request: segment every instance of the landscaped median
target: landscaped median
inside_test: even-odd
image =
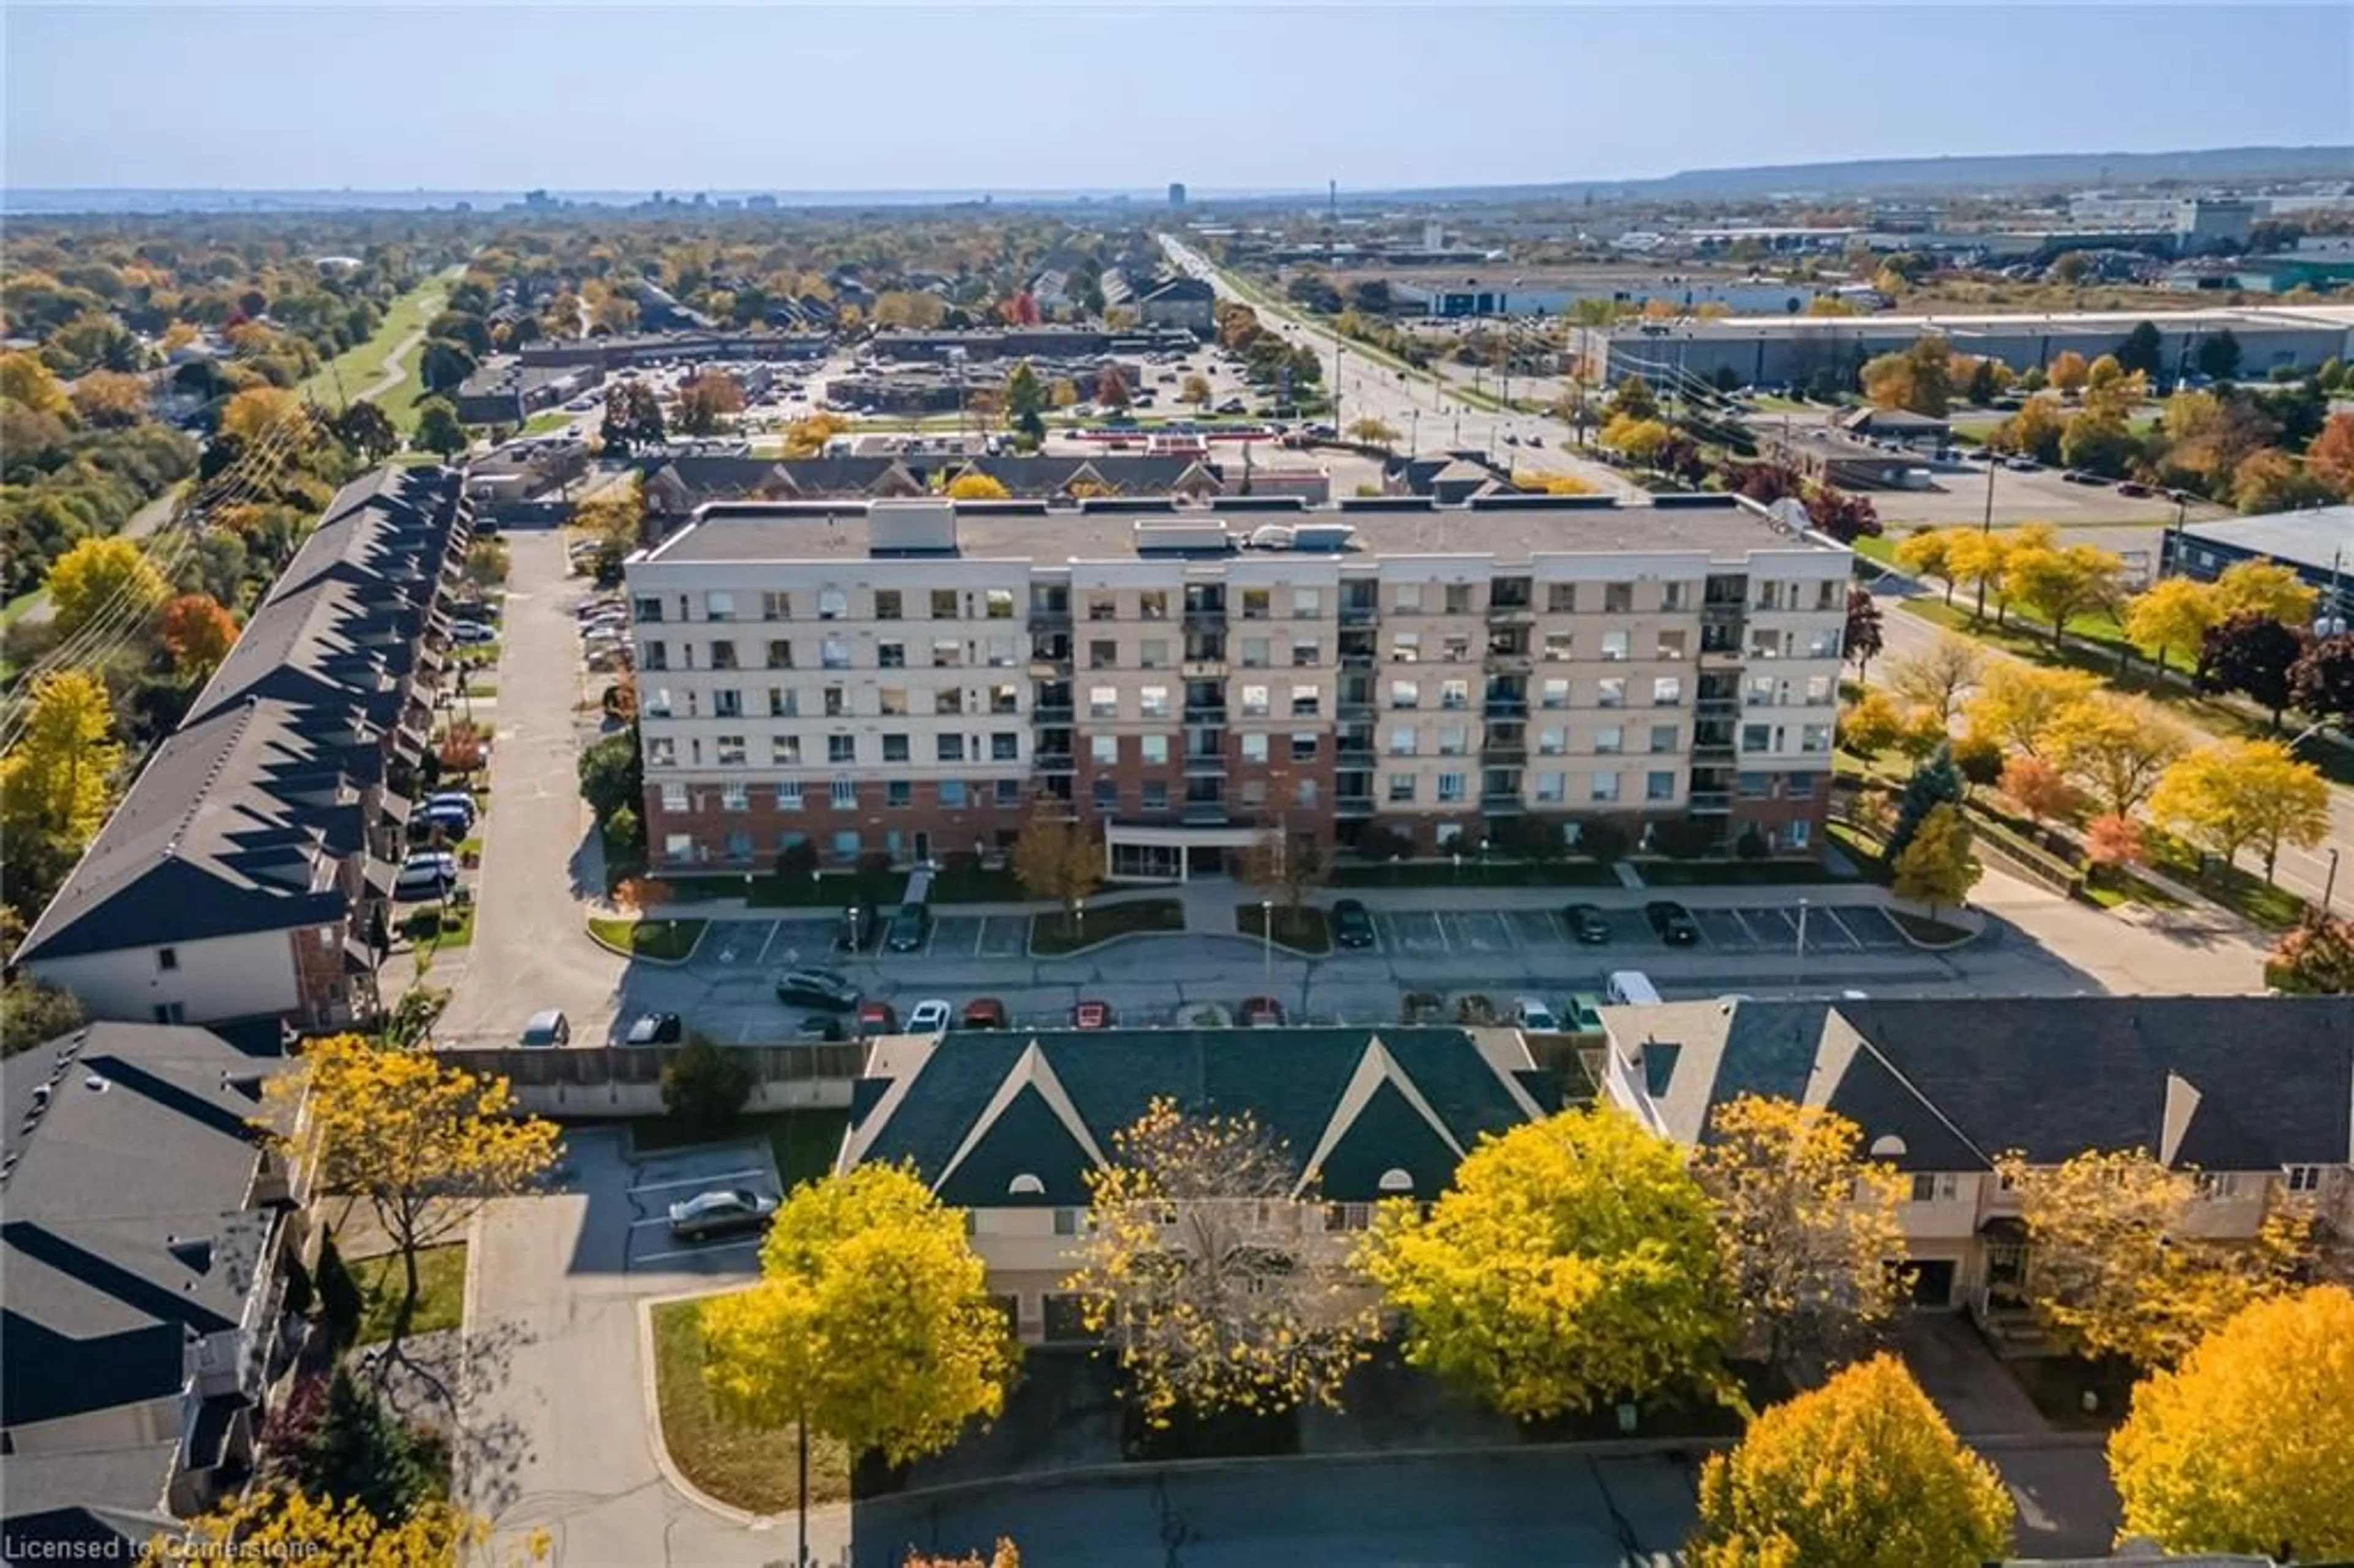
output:
[[[791,1427],[773,1430],[737,1425],[727,1421],[716,1407],[704,1379],[705,1342],[701,1326],[705,1298],[659,1303],[649,1308],[661,1440],[677,1471],[689,1484],[716,1501],[759,1515],[783,1514],[800,1506],[798,1435]],[[849,1456],[841,1444],[820,1436],[810,1448],[810,1502],[841,1501],[849,1496]]]
[[[695,918],[669,919],[624,916],[593,916],[588,922],[588,934],[601,946],[630,959],[674,964],[687,959],[702,937],[708,922]]]
[[[419,1249],[417,1259],[420,1294],[404,1334],[408,1338],[460,1327],[462,1322],[467,1266],[467,1245],[461,1242]],[[405,1270],[398,1252],[348,1259],[349,1273],[362,1293],[363,1308],[356,1343],[366,1344],[389,1340],[405,1292]]]
[[[1185,925],[1183,905],[1174,898],[1145,898],[1090,906],[1076,916],[1061,913],[1038,914],[1031,917],[1028,951],[1034,957],[1066,956],[1125,936],[1182,932]]]

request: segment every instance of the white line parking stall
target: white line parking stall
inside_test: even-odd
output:
[[[1455,950],[1439,915],[1429,911],[1393,911],[1374,916],[1384,947],[1393,952],[1414,956],[1445,956]]]
[[[1518,946],[1503,916],[1494,911],[1464,911],[1445,917],[1452,931],[1458,950],[1480,953],[1514,951]]]
[[[712,921],[692,957],[696,965],[722,968],[756,967],[761,963],[778,928],[776,922],[758,920]]]
[[[934,920],[925,956],[938,959],[969,959],[979,956],[989,920],[982,916],[942,916]]]

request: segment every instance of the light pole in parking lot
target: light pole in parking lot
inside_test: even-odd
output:
[[[1796,944],[1796,974],[1795,986],[1803,991],[1807,925],[1808,910],[1808,900],[1801,896],[1797,901]]]
[[[1085,947],[1084,922],[1085,902],[1083,898],[1074,898],[1073,906],[1075,927],[1075,936],[1074,948]]]
[[[1273,903],[1271,899],[1262,899],[1263,962],[1263,988],[1271,993],[1272,975],[1272,917]]]

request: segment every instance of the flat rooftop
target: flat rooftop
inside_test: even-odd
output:
[[[1824,335],[2014,333],[2040,329],[2128,331],[2145,319],[2169,332],[2193,326],[2212,330],[2354,330],[2354,305],[2310,304],[2276,307],[2241,306],[2180,310],[2152,309],[2099,312],[1929,313],[1922,314],[1876,313],[1848,316],[1744,316],[1624,325],[1609,329],[1620,335],[1691,338]]]
[[[2182,531],[2192,538],[2209,540],[2263,554],[2274,559],[2320,570],[2340,570],[2354,582],[2354,504],[2338,504],[2292,512],[2190,524]]]
[[[1515,496],[1505,503],[1436,507],[1407,497],[1391,505],[1278,508],[1116,506],[1074,509],[1023,503],[716,503],[700,509],[692,522],[638,559],[647,565],[822,561],[874,558],[877,522],[938,518],[940,544],[929,548],[893,547],[888,522],[881,558],[917,556],[1049,563],[1148,558],[1247,559],[1240,546],[1259,526],[1344,525],[1353,531],[1344,551],[1295,550],[1295,557],[1363,563],[1383,556],[1490,554],[1509,561],[1543,554],[1702,553],[1717,562],[1740,563],[1755,551],[1835,547],[1784,532],[1732,498],[1703,498],[1705,504],[1623,507],[1575,497]],[[1223,524],[1236,548],[1139,548],[1139,524],[1210,535]]]

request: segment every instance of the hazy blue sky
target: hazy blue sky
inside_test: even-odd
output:
[[[793,189],[1150,187],[1179,178],[1198,188],[1478,184],[1657,175],[1691,167],[1936,154],[2137,150],[2354,141],[2354,7],[1903,5],[1665,7],[1151,6],[438,5],[5,5],[5,181],[11,185],[434,188]]]

